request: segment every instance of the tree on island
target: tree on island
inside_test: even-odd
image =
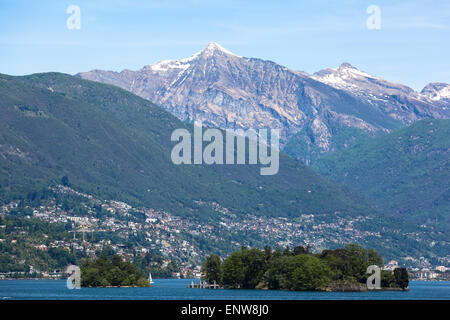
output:
[[[381,268],[383,265],[383,261],[380,255],[372,249],[368,249],[363,248],[356,244],[349,244],[344,248],[349,252],[350,256],[350,261],[352,268],[351,275],[355,277],[358,282],[365,283],[368,276],[367,271],[367,267],[371,265],[376,265]]]
[[[102,256],[94,260],[84,260],[81,266],[81,287],[88,287],[127,286],[144,287],[148,287],[149,283],[143,273],[136,268],[132,263],[121,260],[123,259],[118,255],[113,255],[110,260],[105,254],[102,254]]]
[[[325,262],[312,255],[301,254],[296,256],[292,259],[293,270],[289,277],[291,281],[288,289],[294,291],[309,291],[320,290],[327,287],[331,281],[330,274],[331,276],[331,269]]]
[[[212,255],[206,259],[202,269],[205,280],[211,283],[215,281],[224,287],[249,289],[262,288],[280,290],[290,290],[297,291],[332,290],[337,287],[361,288],[366,283],[368,275],[367,270],[368,266],[373,265],[383,266],[383,261],[380,255],[372,249],[365,249],[354,243],[343,248],[332,250],[325,250],[320,253],[311,253],[310,248],[296,247],[292,251],[288,248],[282,250],[278,247],[273,251],[267,246],[262,250],[254,248],[250,249],[242,247],[241,251],[234,252],[222,262],[218,255]],[[389,271],[383,270],[381,279],[383,287],[392,288],[407,288],[408,282],[408,272],[403,267],[403,271],[399,269],[395,274]]]
[[[409,278],[408,273],[406,268],[398,268],[394,269],[394,275],[395,281],[398,286],[404,290],[407,288],[408,288],[409,282]]]
[[[206,260],[203,264],[202,267],[202,273],[205,275],[204,278],[208,283],[221,283],[222,281],[222,273],[221,264],[222,264],[221,260],[219,256],[215,254],[211,254]]]
[[[222,284],[230,288],[239,288],[242,286],[245,275],[245,266],[244,266],[239,252],[233,252],[222,264]]]
[[[313,255],[300,254],[295,256],[284,256],[278,259],[274,260],[265,275],[268,289],[276,289],[298,291],[308,290],[312,291],[324,288],[329,284],[330,280],[331,270],[326,263]]]

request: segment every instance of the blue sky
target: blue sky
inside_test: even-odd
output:
[[[347,62],[363,70],[391,81],[406,84],[419,91],[429,82],[450,82],[450,0],[422,1],[325,1],[321,0],[311,1],[238,1],[230,0],[218,1],[194,0],[188,1],[174,0],[170,1],[154,0],[141,1],[109,0],[64,0],[42,1],[0,0],[0,73],[19,75],[38,72],[57,71],[72,74],[93,69],[103,69],[119,71],[125,68],[135,70],[163,59],[175,59],[187,57],[199,51],[210,42],[217,42],[227,49],[239,55],[271,60],[296,70],[302,70],[310,73]],[[66,27],[67,7],[72,4],[81,7],[81,30],[70,30]],[[381,30],[369,30],[366,26],[367,15],[366,10],[369,5],[378,5],[381,10]]]

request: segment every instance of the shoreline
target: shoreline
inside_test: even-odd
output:
[[[65,280],[68,278],[2,278],[0,281],[7,280]],[[436,279],[411,279],[408,281],[413,281],[432,282],[450,282],[450,280]],[[184,279],[172,278],[153,278],[156,280],[198,280],[198,278],[188,278]]]
[[[0,283],[0,297],[7,297],[11,299],[25,299],[48,300],[56,299],[83,300],[119,300],[123,299],[152,300],[168,300],[181,299],[192,300],[215,299],[219,300],[240,299],[294,300],[320,300],[324,299],[341,300],[355,299],[366,300],[409,300],[450,299],[450,281],[442,282],[414,281],[410,283],[410,290],[405,292],[382,290],[375,292],[349,292],[297,291],[265,290],[191,290],[185,287],[189,281],[174,279],[159,279],[156,286],[150,289],[118,288],[103,289],[99,288],[76,290],[66,289],[66,281],[6,281]]]
[[[341,289],[335,290],[337,289],[326,288],[323,290],[302,290],[298,291],[282,290],[272,290],[261,288],[256,288],[251,291],[275,291],[298,292],[323,292],[336,293],[343,292],[341,293],[360,292],[362,293],[367,292],[378,292],[397,291],[401,292],[402,291],[406,292],[410,291],[410,287],[405,289],[397,288],[393,288],[383,287],[379,289],[372,289],[370,290],[362,286],[361,285],[360,289],[354,289],[349,287],[345,287]],[[15,281],[13,280],[22,281],[30,280],[37,281],[63,281],[67,278],[62,279],[46,278],[6,278],[4,279],[0,279],[0,284],[2,280],[7,281]],[[83,286],[80,288],[148,288],[155,287],[153,284],[148,286],[105,286],[89,287]],[[411,282],[450,282],[447,280],[421,280],[411,280]],[[215,289],[238,291],[243,290],[236,288],[227,288],[221,287]],[[193,280],[191,279],[182,279],[164,278],[158,280]],[[214,288],[197,288],[195,289],[208,289],[212,290]]]

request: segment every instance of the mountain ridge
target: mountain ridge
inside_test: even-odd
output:
[[[204,49],[188,58],[176,60],[164,60],[136,71],[124,70],[120,72],[104,71],[79,72],[77,76],[85,79],[117,85],[157,104],[184,121],[200,120],[211,127],[252,129],[267,127],[282,129],[282,147],[291,155],[308,164],[328,153],[351,145],[361,137],[372,137],[386,133],[424,118],[450,118],[450,102],[445,99],[433,100],[426,94],[417,93],[413,89],[377,78],[359,70],[347,63],[336,69],[327,69],[312,75],[294,70],[271,61],[254,58],[242,57],[228,51],[215,43],[211,43]],[[329,81],[332,73],[336,77],[339,70],[359,75],[354,79],[341,79],[334,83]]]
[[[118,87],[90,81],[59,73],[48,73],[17,77],[0,75],[0,103],[3,125],[0,129],[0,179],[1,191],[0,198],[4,202],[15,195],[22,197],[27,193],[26,188],[37,184],[45,187],[50,183],[60,182],[62,176],[68,176],[71,183],[81,191],[134,204],[140,204],[181,214],[207,215],[213,213],[198,205],[198,202],[215,202],[235,213],[252,213],[271,216],[295,216],[303,212],[344,212],[355,215],[374,211],[357,193],[333,183],[297,161],[283,154],[280,155],[280,169],[278,174],[273,176],[260,176],[259,166],[225,165],[173,165],[170,156],[174,143],[170,139],[173,130],[183,128],[192,131],[192,126],[183,122],[152,103]]]

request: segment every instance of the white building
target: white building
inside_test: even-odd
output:
[[[445,272],[450,269],[444,266],[438,266],[434,269],[440,272]]]

